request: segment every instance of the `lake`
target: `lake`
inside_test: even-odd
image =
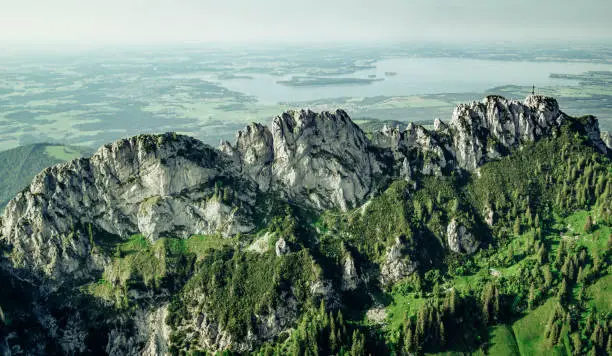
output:
[[[404,57],[381,60],[376,63],[376,68],[357,72],[352,77],[365,78],[374,75],[385,80],[366,84],[336,85],[309,87],[295,87],[278,84],[277,81],[290,79],[292,76],[276,76],[256,73],[248,74],[254,79],[238,79],[216,80],[209,74],[202,74],[202,79],[216,81],[226,88],[257,97],[261,104],[276,104],[280,102],[297,102],[340,97],[403,96],[423,94],[483,92],[494,87],[505,85],[537,86],[535,87],[570,85],[575,84],[568,80],[549,78],[550,73],[578,74],[588,71],[612,71],[612,65],[593,63],[559,62],[530,62],[487,60],[460,58],[408,58]],[[386,76],[384,72],[396,72],[395,76]]]

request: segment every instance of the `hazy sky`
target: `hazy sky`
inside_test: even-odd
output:
[[[125,43],[186,42],[243,42],[262,41],[269,42],[384,41],[417,41],[421,40],[448,41],[466,40],[487,41],[500,38],[505,41],[572,40],[612,40],[612,0],[338,0],[67,0],[0,0],[0,42],[32,42]]]

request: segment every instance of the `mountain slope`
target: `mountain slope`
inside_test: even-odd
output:
[[[33,144],[5,151],[0,152],[0,211],[4,208],[10,199],[14,197],[19,191],[27,186],[35,175],[45,168],[56,164],[91,154],[90,150],[86,148],[51,144]]]
[[[7,251],[0,259],[0,269],[15,294],[27,295],[20,302],[0,292],[0,304],[11,322],[0,330],[10,348],[40,353],[36,346],[67,353],[152,354],[228,350],[240,353],[259,351],[269,354],[339,353],[374,354],[453,351],[470,352],[487,347],[490,326],[512,323],[540,305],[557,297],[551,320],[560,333],[552,339],[552,348],[565,338],[577,339],[569,348],[604,350],[610,337],[609,316],[599,314],[571,291],[604,282],[611,264],[609,239],[612,211],[612,167],[609,149],[602,143],[595,117],[572,118],[562,113],[554,99],[531,95],[522,103],[495,96],[457,107],[449,124],[436,120],[433,131],[411,123],[405,130],[385,128],[369,137],[343,112],[290,111],[273,119],[271,126],[253,124],[238,133],[235,144],[223,143],[219,151],[189,137],[172,134],[138,136],[103,146],[90,158],[79,159],[46,169],[9,203],[0,223],[1,243]],[[576,335],[575,326],[593,312],[589,335]],[[580,233],[573,226],[582,209],[588,209],[588,217]],[[44,341],[43,347],[31,344],[32,334]],[[537,339],[550,340],[550,335],[537,335]]]

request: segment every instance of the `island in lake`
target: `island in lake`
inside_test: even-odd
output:
[[[253,77],[248,75],[239,75],[231,73],[222,73],[218,75],[218,79],[221,80],[244,79],[253,79]]]
[[[359,85],[370,84],[379,81],[385,80],[381,78],[362,78],[340,77],[314,77],[298,76],[294,76],[288,80],[283,80],[277,81],[278,84],[295,87],[314,86],[348,85]]]

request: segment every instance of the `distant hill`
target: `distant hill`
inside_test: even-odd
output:
[[[9,200],[13,198],[18,192],[29,184],[34,176],[45,168],[55,164],[60,163],[76,158],[89,155],[93,153],[93,149],[82,147],[53,144],[38,143],[18,147],[10,150],[0,152],[0,211],[5,207]]]

